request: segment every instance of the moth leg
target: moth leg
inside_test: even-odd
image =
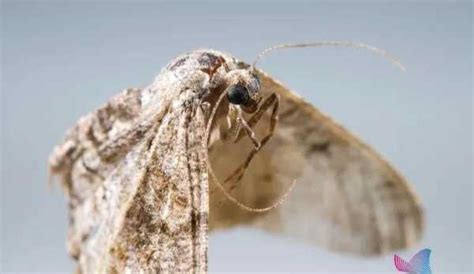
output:
[[[208,119],[209,117],[210,112],[211,110],[211,106],[209,102],[203,102],[202,104],[202,108],[205,119]]]
[[[231,106],[227,115],[227,123],[226,128],[222,124],[220,130],[221,134],[221,138],[225,141],[231,139],[235,142],[239,135],[245,132],[249,137],[254,145],[254,146],[259,147],[261,143],[257,140],[256,135],[248,124],[246,120],[242,116],[242,111],[240,108],[236,108]]]
[[[239,118],[241,110],[231,105],[230,104],[226,117],[226,123],[221,123],[220,125],[220,129],[219,131],[221,136],[220,136],[222,140],[226,141],[232,138],[240,131],[241,124]]]
[[[256,134],[254,132],[248,124],[246,120],[242,118],[242,116],[240,108],[231,108],[227,117],[228,121],[227,122],[228,124],[224,130],[224,125],[221,125],[221,138],[224,140],[232,139],[236,140],[243,129],[244,131],[249,137],[254,145],[255,149],[261,147],[261,142],[256,138]],[[230,176],[223,182],[225,183],[230,180]],[[217,188],[210,191],[212,194]],[[235,188],[233,183],[231,188]],[[235,184],[237,185],[238,180]]]
[[[255,148],[260,148],[262,143],[258,140],[257,140],[255,132],[252,129],[248,123],[240,114],[237,118],[238,129],[235,132],[234,142],[238,142],[237,141],[243,129],[252,142]]]
[[[269,132],[273,132],[276,124],[278,120],[278,112],[280,100],[279,94],[273,93],[266,98],[265,98],[263,102],[259,107],[255,113],[246,121],[249,127],[252,128],[261,118],[266,111],[273,105],[273,109],[272,111],[270,124],[270,128]],[[245,136],[244,132],[240,131],[235,136],[234,142],[238,142],[243,136]]]
[[[241,118],[241,124],[244,131],[254,144],[253,150],[249,154],[244,162],[229,176],[223,182],[228,182],[232,180],[235,180],[231,187],[231,190],[235,188],[240,180],[243,176],[250,163],[253,158],[262,148],[270,139],[273,135],[278,121],[278,113],[280,100],[279,96],[275,92],[265,99],[265,100],[260,106],[256,113],[250,118],[248,122]],[[251,126],[255,125],[261,118],[264,113],[271,107],[273,107],[272,109],[269,128],[267,135],[264,136],[261,141],[256,140],[255,134],[251,128]],[[238,132],[235,139],[237,142],[240,137],[240,132]]]

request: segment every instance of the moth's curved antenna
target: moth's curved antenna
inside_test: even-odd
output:
[[[346,41],[321,41],[319,42],[309,43],[287,44],[282,44],[270,47],[262,51],[256,58],[252,65],[252,70],[255,70],[256,65],[264,56],[273,51],[279,49],[297,48],[318,47],[336,47],[353,48],[366,49],[387,59],[401,70],[406,71],[405,67],[401,63],[398,59],[385,50],[366,44],[362,43]]]
[[[286,199],[288,195],[289,195],[296,184],[296,180],[293,181],[291,185],[288,189],[276,202],[271,205],[267,207],[259,208],[253,208],[243,204],[240,202],[229,193],[224,187],[215,174],[210,165],[209,160],[208,161],[207,159],[209,168],[208,169],[211,176],[216,183],[219,188],[224,194],[228,200],[229,200],[236,205],[245,210],[252,212],[262,213],[273,209],[277,207],[283,203]]]
[[[271,205],[267,207],[259,208],[255,208],[245,205],[232,196],[225,188],[215,174],[209,161],[209,157],[206,157],[206,159],[208,170],[211,176],[220,190],[223,192],[227,199],[239,207],[247,211],[260,213],[268,211],[273,209],[277,207],[283,203],[286,199],[288,195],[289,195],[296,184],[296,180],[293,181],[291,186],[288,189],[276,202]],[[225,90],[219,97],[215,104],[209,117],[208,123],[206,127],[205,135],[203,141],[205,142],[206,150],[208,145],[211,128],[214,120],[215,114],[223,99],[226,94]]]

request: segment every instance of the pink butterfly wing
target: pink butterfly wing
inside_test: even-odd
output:
[[[394,263],[397,270],[405,272],[410,272],[412,269],[411,264],[407,262],[398,256],[396,255],[394,255]]]

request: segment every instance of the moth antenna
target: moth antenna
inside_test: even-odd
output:
[[[215,174],[209,161],[209,159],[207,156],[207,164],[208,170],[219,189],[223,192],[227,199],[239,207],[247,211],[260,213],[268,211],[273,209],[277,207],[283,203],[291,192],[296,183],[295,179],[292,184],[284,194],[283,196],[270,206],[262,208],[256,208],[250,207],[241,203],[228,192],[223,185],[219,180]],[[208,144],[212,125],[216,112],[223,99],[226,94],[225,90],[219,97],[209,117],[204,137],[204,141],[206,145],[206,152],[207,150]]]
[[[246,205],[240,202],[229,193],[218,179],[213,170],[208,160],[207,161],[208,169],[211,176],[220,190],[223,192],[227,199],[242,209],[250,212],[261,213],[272,210],[273,209],[277,207],[283,203],[291,192],[296,184],[296,180],[293,181],[291,185],[281,197],[275,202],[269,206],[261,208],[254,208]]]
[[[282,44],[270,47],[262,51],[256,58],[252,66],[252,70],[255,70],[256,65],[264,56],[273,51],[277,49],[297,48],[318,47],[336,47],[353,48],[366,49],[387,59],[393,64],[398,67],[402,71],[406,72],[406,69],[401,63],[398,59],[385,50],[367,44],[347,41],[322,41],[318,42],[310,43],[286,44]]]

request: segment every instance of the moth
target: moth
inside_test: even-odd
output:
[[[77,261],[78,273],[134,273],[183,272],[203,273],[207,271],[208,231],[246,225],[278,234],[284,234],[337,251],[363,255],[373,255],[412,246],[420,239],[423,229],[423,212],[420,202],[407,182],[391,165],[367,145],[282,84],[257,68],[256,61],[275,49],[330,46],[368,49],[389,58],[399,65],[387,52],[368,45],[348,42],[327,41],[308,44],[282,45],[266,49],[251,66],[226,53],[213,50],[198,50],[180,56],[170,62],[149,86],[126,89],[95,111],[81,118],[67,133],[62,143],[56,146],[49,159],[49,171],[60,179],[69,203],[68,253]]]

